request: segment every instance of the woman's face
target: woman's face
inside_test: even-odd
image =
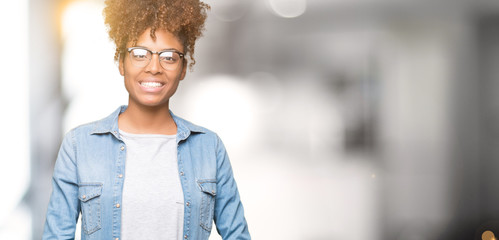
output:
[[[174,70],[165,70],[160,64],[158,54],[153,54],[149,64],[144,67],[138,67],[132,64],[129,53],[127,51],[125,57],[119,61],[119,67],[120,73],[124,78],[125,87],[129,94],[129,105],[152,107],[168,107],[168,103],[170,98],[176,91],[180,80],[184,79],[186,72],[186,65],[183,58],[181,64]],[[136,47],[140,47],[148,49],[154,52],[166,50],[176,50],[180,52],[184,51],[183,46],[176,36],[165,30],[156,29],[155,33],[156,39],[152,39],[150,35],[150,29],[148,29],[138,37]],[[130,43],[126,47],[132,47]]]

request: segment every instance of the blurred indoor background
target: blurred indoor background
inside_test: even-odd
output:
[[[172,109],[176,114],[219,133],[229,152],[253,239],[319,240],[334,239],[404,240],[480,239],[486,229],[499,236],[499,113],[499,50],[499,0],[208,0],[211,5],[205,35],[198,42],[195,55],[197,62],[172,100]],[[18,0],[0,2],[1,56],[0,109],[4,110],[0,122],[0,146],[2,157],[0,163],[0,240],[40,240],[49,196],[52,170],[61,139],[68,130],[84,123],[105,117],[119,106],[127,103],[127,94],[113,58],[114,48],[107,35],[102,16],[103,0]],[[214,230],[211,239],[220,239]]]

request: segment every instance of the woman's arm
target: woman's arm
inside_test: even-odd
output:
[[[44,232],[42,239],[47,240],[55,239],[59,240],[64,239],[74,239],[75,235],[76,225],[80,209],[78,197],[77,170],[75,155],[74,131],[70,131],[65,137],[61,145],[54,169],[52,184],[53,191],[50,200],[47,211]]]
[[[218,137],[217,152],[217,192],[215,204],[215,214],[214,218],[217,229],[219,233],[224,240],[235,239],[242,240],[251,239],[248,229],[247,223],[244,216],[244,212],[234,177],[229,159],[222,141]]]

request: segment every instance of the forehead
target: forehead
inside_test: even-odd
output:
[[[142,34],[138,36],[136,46],[146,47],[147,48],[154,51],[158,51],[168,49],[175,49],[179,51],[183,52],[184,48],[182,43],[177,36],[166,30],[162,29],[157,29],[155,32],[155,38],[151,37],[150,29],[146,29]]]

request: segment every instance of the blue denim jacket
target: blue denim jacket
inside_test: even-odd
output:
[[[121,231],[121,206],[122,192],[125,175],[126,147],[118,132],[118,115],[127,108],[123,105],[105,119],[77,127],[66,134],[61,146],[55,166],[52,180],[53,190],[47,212],[43,239],[74,239],[77,220],[80,213],[82,214],[82,224],[81,239],[119,240]],[[204,128],[195,125],[172,114],[177,127],[178,169],[184,196],[184,220],[183,229],[184,239],[191,239],[195,240],[208,239],[214,222],[219,233],[223,239],[250,239],[248,229],[239,195],[228,156],[222,142],[216,134]]]

